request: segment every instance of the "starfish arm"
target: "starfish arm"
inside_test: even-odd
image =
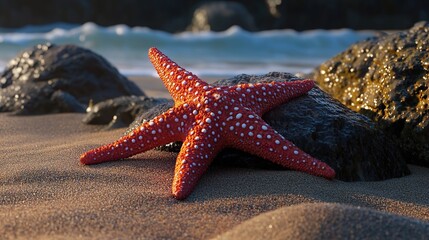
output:
[[[229,135],[227,146],[251,153],[260,157],[268,160],[287,168],[304,172],[314,175],[324,177],[328,179],[333,179],[335,176],[335,171],[325,163],[312,157],[287,140],[273,129],[261,118],[251,113],[243,113],[243,117],[239,120],[235,119],[228,122],[226,128],[232,133]]]
[[[242,104],[246,107],[251,108],[259,115],[261,115],[273,108],[277,106],[287,102],[292,99],[300,96],[306,93],[311,90],[314,85],[314,81],[310,80],[299,80],[291,82],[274,82],[266,83],[246,84],[242,84],[229,88],[235,91],[239,101],[241,100]]]
[[[180,104],[186,101],[193,99],[200,94],[205,91],[212,87],[205,82],[200,79],[195,75],[180,66],[169,58],[156,48],[149,48],[149,58],[163,82],[169,92],[174,100],[176,104]]]
[[[173,108],[149,121],[145,122],[135,129],[129,134],[122,137],[114,142],[91,150],[81,155],[80,160],[81,164],[95,164],[103,162],[117,160],[129,157],[146,151],[159,146],[175,141],[180,141],[184,139],[188,130],[190,120],[190,116],[186,115],[185,111],[186,107],[182,105],[177,107]]]
[[[198,181],[207,169],[221,148],[220,137],[217,130],[208,125],[198,125],[192,129],[183,144],[176,161],[175,171],[172,189],[173,196],[177,199],[184,199],[193,191]]]

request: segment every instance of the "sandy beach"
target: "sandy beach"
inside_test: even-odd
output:
[[[87,150],[112,141],[122,135],[124,129],[99,132],[96,126],[89,126],[82,123],[83,114],[71,113],[36,116],[12,116],[7,113],[0,113],[0,236],[5,239],[208,239],[216,237],[223,239],[232,239],[245,236],[246,229],[259,231],[255,226],[272,226],[273,238],[284,239],[296,237],[296,222],[284,218],[301,215],[299,232],[303,238],[322,237],[328,232],[334,236],[340,227],[357,226],[364,230],[372,226],[377,226],[373,236],[390,236],[381,233],[405,232],[413,228],[412,233],[422,237],[429,232],[429,169],[410,165],[411,175],[401,178],[377,182],[351,182],[331,181],[299,172],[286,170],[281,171],[243,168],[215,167],[210,168],[189,198],[184,201],[173,200],[170,193],[176,154],[152,150],[125,160],[90,166],[79,165],[79,156]],[[155,78],[132,78],[150,97],[169,97],[161,82]],[[327,208],[342,214],[344,222],[330,221],[335,218],[335,214],[327,215]],[[264,237],[254,232],[253,239]],[[373,224],[374,219],[384,220]],[[354,231],[356,238],[363,237]],[[285,223],[281,228],[275,223]],[[345,205],[359,207],[349,209]]]

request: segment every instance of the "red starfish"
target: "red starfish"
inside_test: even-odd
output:
[[[151,120],[142,124],[131,133],[110,144],[88,151],[81,156],[80,161],[84,164],[93,164],[126,158],[162,145],[175,141],[183,141],[183,145],[177,158],[172,191],[174,198],[183,199],[189,195],[218,152],[225,147],[230,147],[242,150],[261,157],[288,168],[331,179],[335,176],[334,170],[324,163],[308,155],[271,128],[261,117],[267,111],[291,99],[306,93],[314,86],[314,82],[310,80],[248,84],[218,87],[212,86],[201,80],[195,75],[180,67],[157,49],[152,47],[149,51],[149,57],[175,102],[174,107]]]

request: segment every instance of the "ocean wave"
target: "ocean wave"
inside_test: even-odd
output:
[[[129,27],[125,25],[118,25],[107,27],[99,26],[93,23],[86,23],[82,25],[57,23],[43,26],[32,26],[16,29],[0,29],[0,67],[4,68],[9,60],[25,49],[38,44],[48,42],[59,44],[73,44],[88,48],[102,55],[115,65],[124,75],[156,75],[147,58],[147,49],[154,46],[160,49],[184,67],[198,74],[206,76],[231,76],[239,73],[262,74],[270,71],[307,72],[327,59],[346,49],[349,45],[374,35],[372,31],[354,31],[349,29],[329,30],[315,30],[299,32],[292,30],[276,30],[256,32],[248,32],[238,27],[233,27],[223,32],[187,32],[172,34],[144,27]]]

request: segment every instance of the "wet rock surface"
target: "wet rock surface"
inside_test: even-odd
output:
[[[252,16],[242,4],[234,2],[219,1],[204,4],[199,7],[194,11],[193,18],[191,24],[188,29],[192,31],[223,31],[235,25],[247,30],[255,30],[256,28],[254,24],[254,21]]]
[[[429,24],[421,21],[409,30],[373,38],[353,45],[343,52],[321,65],[314,73],[314,77],[323,89],[350,108],[367,116],[376,121],[381,128],[395,136],[409,163],[417,164],[429,167],[429,88]]]
[[[126,127],[130,125],[137,117],[145,113],[151,109],[156,109],[155,105],[157,106],[170,100],[162,98],[156,98],[158,99],[142,96],[123,96],[103,101],[88,107],[86,116],[83,118],[83,122],[89,124],[94,124],[101,125],[105,124],[109,125],[103,129],[111,129],[115,128]]]
[[[38,45],[22,53],[10,62],[0,77],[0,112],[14,112],[18,114],[41,114],[61,112],[84,112],[90,100],[96,103],[100,101],[125,95],[145,96],[143,92],[133,83],[119,73],[117,69],[101,56],[87,49],[72,45],[55,45],[47,43]]]
[[[263,116],[264,120],[287,139],[291,141],[307,153],[327,163],[336,170],[337,174],[336,178],[345,181],[370,181],[387,179],[407,175],[409,171],[400,152],[394,143],[379,130],[373,122],[363,115],[354,112],[344,106],[316,87],[307,94],[272,110]],[[260,158],[232,149],[228,149],[220,152],[215,162],[230,165],[263,168],[273,168],[280,169],[280,167]],[[241,75],[228,79],[218,81],[213,85],[235,85],[241,83],[253,83],[271,81],[290,81],[298,79],[289,73],[271,73],[260,76]],[[127,131],[131,131],[143,121],[151,119],[174,105],[172,101],[153,108],[136,119]],[[174,143],[160,148],[164,150],[175,151],[180,151],[180,143]]]

